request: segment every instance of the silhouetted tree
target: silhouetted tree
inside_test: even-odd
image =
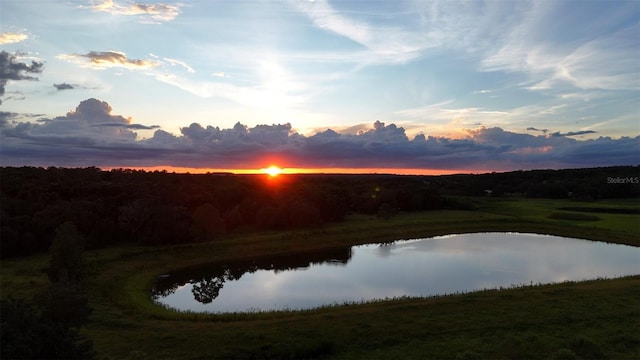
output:
[[[118,224],[126,233],[137,238],[141,235],[145,226],[149,221],[152,215],[152,206],[148,202],[141,199],[136,199],[119,208]]]
[[[196,209],[193,215],[193,222],[191,229],[193,236],[199,241],[209,241],[225,231],[225,223],[221,216],[220,212],[217,208],[210,204],[204,204]]]
[[[48,271],[48,275],[51,282],[60,282],[81,283],[83,272],[83,259],[84,241],[82,236],[77,230],[75,225],[71,222],[66,222],[58,227],[52,244],[50,250],[50,259]]]

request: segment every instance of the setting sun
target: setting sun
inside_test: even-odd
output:
[[[267,168],[261,169],[262,172],[269,175],[269,176],[274,177],[280,175],[283,171],[282,169],[274,165],[271,166]]]

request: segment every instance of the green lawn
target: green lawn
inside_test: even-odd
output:
[[[616,214],[600,212],[579,212],[562,210],[563,208],[580,207],[589,207],[636,210],[640,209],[640,199],[622,199],[604,200],[592,202],[580,202],[568,200],[535,199],[513,198],[474,198],[469,200],[474,202],[479,209],[486,212],[508,215],[515,219],[542,224],[549,226],[567,227],[581,234],[593,229],[594,233],[602,234],[605,238],[600,238],[601,234],[594,237],[588,236],[584,238],[595,239],[613,242],[621,242],[640,246],[640,216],[636,214]],[[594,215],[600,219],[595,221],[565,220],[548,218],[553,212],[559,212],[589,215]],[[612,233],[606,240],[606,232]],[[575,237],[584,237],[576,234]],[[572,235],[564,233],[568,236]]]
[[[598,221],[557,220],[548,217],[559,208],[577,204],[566,200],[535,200],[516,198],[472,198],[476,211],[438,211],[397,215],[388,220],[365,216],[355,216],[342,223],[295,231],[232,234],[211,243],[169,247],[116,247],[86,253],[87,278],[86,287],[94,311],[84,332],[93,339],[99,358],[122,359],[164,358],[168,359],[259,358],[463,358],[589,358],[640,359],[640,277],[529,287],[426,299],[409,299],[318,309],[313,311],[223,315],[175,313],[154,305],[149,296],[150,283],[155,276],[180,267],[239,258],[455,233],[486,231],[513,231],[545,233],[640,245],[639,215],[597,213]],[[2,261],[2,295],[30,299],[47,284],[47,255]],[[636,208],[638,201],[600,201],[589,205]]]

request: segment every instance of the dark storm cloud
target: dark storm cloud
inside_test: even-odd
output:
[[[183,167],[224,168],[258,168],[275,159],[286,167],[399,168],[468,170],[502,170],[624,165],[640,165],[640,137],[625,137],[618,139],[600,137],[596,139],[580,140],[568,137],[582,132],[567,133],[560,136],[522,134],[508,131],[498,127],[469,130],[463,138],[438,137],[422,135],[409,139],[402,127],[377,121],[370,128],[347,134],[328,129],[310,136],[304,136],[294,132],[291,124],[260,125],[249,127],[239,123],[228,129],[194,123],[181,129],[178,136],[152,126],[132,124],[132,119],[113,114],[108,103],[92,98],[80,103],[76,109],[62,116],[37,123],[6,121],[16,115],[0,114],[5,119],[0,128],[1,165],[78,166],[148,166],[167,165]],[[144,130],[157,129],[150,139],[138,140],[134,130]]]
[[[17,61],[17,54],[11,54],[5,51],[0,51],[0,97],[5,94],[5,86],[9,80],[17,81],[24,80],[37,80],[37,78],[29,74],[37,74],[42,72],[44,65],[42,62],[33,61],[29,64]],[[3,102],[0,98],[0,104]]]

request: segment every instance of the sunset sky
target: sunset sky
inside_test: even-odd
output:
[[[414,173],[477,172],[543,168],[564,168],[640,164],[640,1],[430,1],[228,0],[136,1],[114,0],[1,0],[0,11],[0,166],[72,166],[227,169],[257,169],[275,165],[286,168],[343,171]]]

